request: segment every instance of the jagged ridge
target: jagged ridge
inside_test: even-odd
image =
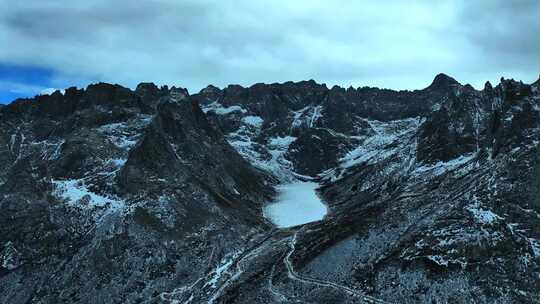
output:
[[[457,302],[533,302],[538,296],[540,242],[538,184],[540,80],[530,85],[504,79],[495,87],[487,83],[481,92],[442,73],[424,90],[396,91],[373,88],[330,88],[312,81],[218,89],[212,85],[191,96],[182,88],[157,87],[150,83],[140,84],[135,91],[103,83],[15,102],[0,108],[0,159],[5,167],[0,173],[0,236],[0,288],[3,302],[84,302],[86,298],[107,303],[180,301],[241,303],[362,301],[406,303]],[[324,220],[289,229],[275,230],[261,215],[261,206],[272,198],[274,184],[299,177],[318,180],[331,213]]]

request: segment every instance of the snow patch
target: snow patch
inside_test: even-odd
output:
[[[449,261],[445,258],[439,255],[429,255],[425,257],[431,260],[437,264],[441,266],[443,266],[447,267],[449,263]]]
[[[49,160],[54,160],[59,159],[59,158],[61,154],[61,148],[64,143],[65,143],[65,139],[62,139],[57,143],[56,147],[53,152],[49,158]]]
[[[119,210],[125,208],[125,201],[115,198],[110,198],[93,192],[88,189],[83,180],[53,180],[54,189],[53,194],[62,199],[63,199],[71,206],[83,209],[93,209],[99,207],[107,207],[111,211]]]
[[[436,176],[440,175],[448,171],[454,170],[463,165],[469,162],[476,157],[476,152],[468,155],[463,155],[457,158],[450,160],[446,162],[440,161],[438,163],[431,165],[423,165],[416,168],[414,172],[417,175],[428,173],[431,173]]]
[[[140,131],[150,123],[152,119],[152,115],[139,115],[131,121],[112,123],[100,126],[97,130],[108,136],[106,137],[119,148],[123,150],[128,150],[136,145],[141,136],[141,132]]]
[[[223,275],[231,266],[240,253],[238,252],[235,253],[224,258],[220,263],[213,271],[209,280],[205,285],[206,286],[210,286],[215,289],[217,286],[217,284],[220,280]]]
[[[528,238],[530,244],[533,251],[534,256],[536,257],[540,257],[540,242],[537,240],[533,238]]]
[[[243,118],[242,117],[242,122],[244,122],[246,124],[259,128],[262,126],[263,122],[264,122],[262,118],[258,116],[247,116]]]
[[[219,115],[225,115],[230,113],[237,112],[245,113],[248,111],[241,107],[236,105],[228,107],[222,105],[216,101],[203,107],[202,109],[204,113],[206,113],[210,111],[212,111]]]
[[[256,133],[243,126],[236,131],[227,136],[228,141],[237,151],[241,155],[254,166],[273,174],[279,179],[283,181],[291,180],[293,176],[292,171],[292,163],[284,158],[290,144],[296,140],[296,138],[291,136],[268,138],[267,154],[261,151],[266,148],[250,139],[256,136]]]
[[[296,140],[296,137],[288,136],[284,136],[286,137],[278,137],[270,138],[269,141],[270,146],[273,146],[277,148],[288,148],[289,145]]]
[[[411,134],[417,129],[420,123],[420,119],[413,118],[411,119],[400,120],[389,122],[382,122],[374,120],[366,120],[373,130],[375,135],[367,137],[362,144],[345,155],[340,161],[340,167],[345,169],[364,163],[373,164],[385,159],[397,153],[404,138]]]
[[[304,125],[310,128],[312,128],[318,119],[322,117],[322,106],[308,106],[301,109],[297,111],[292,112],[293,120],[290,128],[296,128],[300,127]]]
[[[111,159],[110,162],[116,167],[120,167],[124,166],[127,160],[128,159],[122,159],[116,158],[118,159]]]
[[[489,210],[484,209],[478,204],[480,203],[476,203],[472,205],[471,205],[466,208],[474,217],[476,221],[482,224],[491,224],[495,222],[500,219],[502,218],[498,216],[498,215]]]
[[[137,140],[122,137],[118,137],[118,138],[113,139],[113,141],[117,147],[128,150],[135,146],[137,142]]]
[[[8,241],[8,242],[4,244],[3,248],[0,252],[0,265],[4,268],[8,270],[13,270],[19,267],[23,264],[22,257],[22,256],[11,241]]]
[[[321,117],[322,117],[321,110],[322,110],[322,106],[317,106],[313,108],[313,112],[309,123],[309,127],[312,128],[315,122]]]

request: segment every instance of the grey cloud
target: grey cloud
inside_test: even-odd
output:
[[[175,31],[180,32],[204,18],[206,7],[195,3],[180,3],[175,5],[164,3],[158,5],[141,1],[127,1],[123,0],[106,3],[100,1],[92,5],[79,6],[64,2],[65,7],[61,5],[38,5],[27,7],[18,6],[5,19],[6,26],[25,36],[37,39],[75,40],[91,42],[103,38],[102,35],[110,31],[125,31],[133,33],[149,33],[158,34],[165,31]]]
[[[467,1],[398,1],[376,2],[299,0],[295,1],[183,1],[163,0],[141,1],[44,1],[31,0],[14,4],[0,3],[6,9],[0,13],[0,43],[11,47],[0,49],[0,62],[47,66],[59,71],[57,83],[83,84],[89,81],[107,81],[132,86],[141,81],[187,86],[192,92],[210,83],[221,86],[231,83],[247,85],[255,83],[307,79],[312,78],[330,85],[374,85],[387,87],[416,89],[427,85],[438,71],[449,73],[461,81],[479,85],[486,80],[495,80],[502,73],[513,73],[507,76],[535,78],[538,68],[538,41],[530,30],[538,28],[538,4],[524,0],[519,6],[509,6],[501,1],[477,1],[472,4]],[[492,27],[495,19],[500,26]]]
[[[510,70],[515,71],[519,74],[528,74],[534,77],[540,72],[540,41],[537,37],[540,30],[540,2],[527,0],[519,1],[509,1],[496,0],[477,2],[471,1],[466,3],[460,12],[459,19],[463,33],[471,43],[479,49],[479,55],[484,57],[486,69],[497,69],[501,71]]]

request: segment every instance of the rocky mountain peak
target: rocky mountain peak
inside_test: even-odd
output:
[[[136,95],[140,96],[142,104],[146,107],[148,111],[152,111],[156,108],[158,100],[163,97],[170,94],[168,87],[166,86],[159,88],[153,83],[149,82],[143,83],[138,84],[135,90]]]
[[[491,92],[493,89],[493,87],[491,83],[489,82],[491,81],[486,81],[485,85],[484,86],[484,91],[489,92]]]
[[[173,86],[170,90],[169,97],[174,101],[181,101],[185,99],[189,96],[189,93],[187,89],[183,88],[177,88]]]
[[[152,82],[143,82],[138,84],[135,90],[135,92],[139,94],[143,94],[146,92],[155,92],[159,91],[158,87]]]
[[[540,73],[538,77],[538,79],[531,85],[537,86],[535,87],[540,87]]]
[[[472,93],[476,91],[472,85],[471,84],[467,84],[462,87],[461,86],[461,91],[467,93]]]
[[[436,75],[434,79],[428,88],[428,89],[437,90],[445,90],[452,89],[456,87],[461,85],[460,83],[453,78],[443,73],[439,73],[441,74]]]
[[[208,85],[208,86],[202,89],[199,93],[200,94],[215,94],[221,91],[220,90],[218,87],[217,87],[213,85]]]

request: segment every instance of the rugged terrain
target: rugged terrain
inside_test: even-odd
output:
[[[488,82],[481,91],[439,73],[428,88],[409,92],[374,88],[330,88],[312,81],[254,85],[246,88],[234,84],[223,89],[210,86],[191,96],[186,89],[142,83],[134,90],[101,82],[83,89],[71,88],[31,99],[20,99],[0,109],[0,303],[540,303],[540,80],[532,84],[503,79],[494,87]],[[262,207],[274,199],[276,185],[298,179],[318,181],[320,194],[330,209],[324,220],[279,230],[263,216]]]

